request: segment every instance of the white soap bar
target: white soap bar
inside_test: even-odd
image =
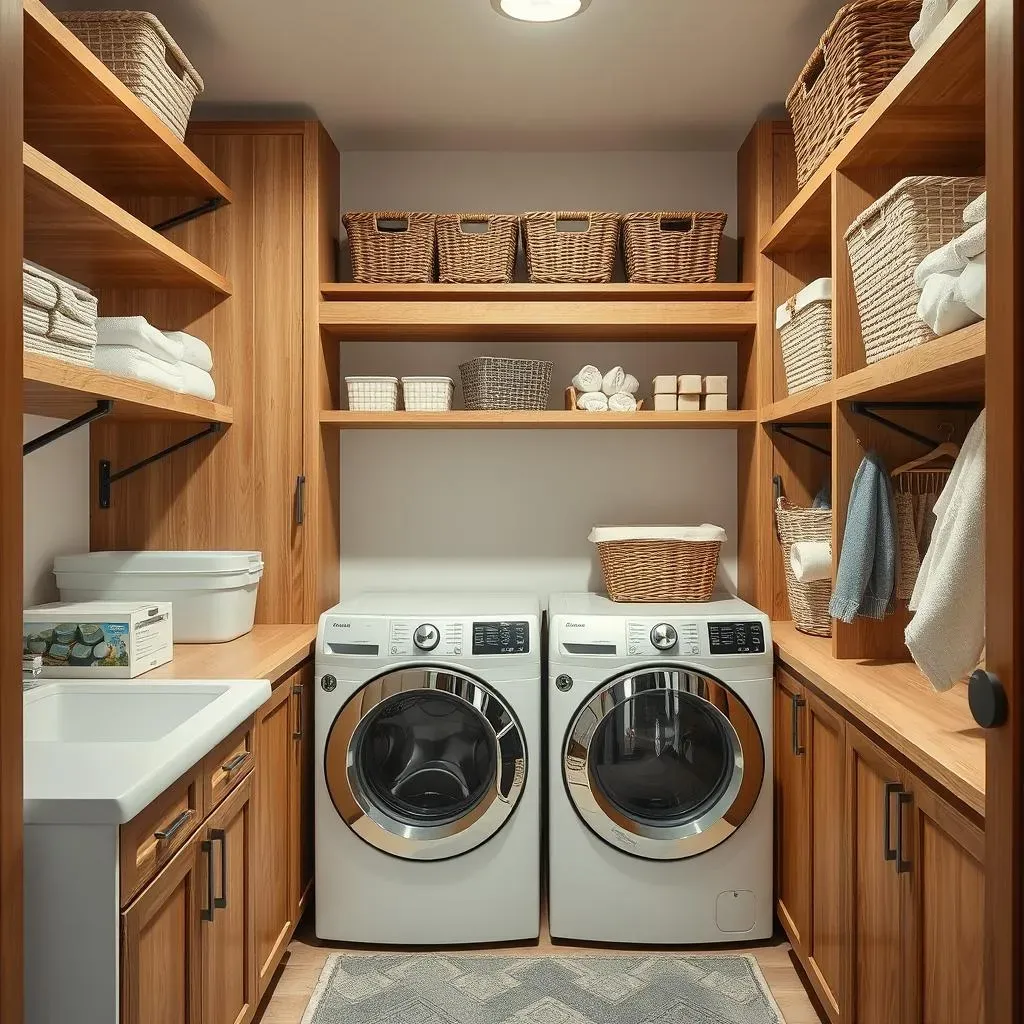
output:
[[[676,375],[660,375],[653,378],[653,392],[655,395],[668,394],[675,396],[677,392],[676,386],[677,380]]]
[[[702,379],[700,375],[692,374],[687,375],[682,375],[678,376],[677,389],[679,395],[699,395],[702,390]]]
[[[704,403],[703,408],[708,411],[724,411],[728,410],[728,396],[725,394],[706,394],[703,400]]]
[[[700,404],[701,400],[699,395],[678,395],[677,408],[679,412],[695,412],[700,410]]]
[[[671,394],[654,394],[654,411],[675,411],[677,398],[674,393]]]
[[[703,389],[705,394],[724,395],[728,393],[728,376],[706,376],[704,379],[704,385]]]

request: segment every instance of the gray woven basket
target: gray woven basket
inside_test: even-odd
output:
[[[459,366],[466,410],[545,410],[548,405],[553,364],[549,361],[484,356],[475,358]]]

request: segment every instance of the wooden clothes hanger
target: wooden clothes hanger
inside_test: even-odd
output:
[[[891,475],[893,479],[909,474],[947,474],[952,470],[952,465],[960,454],[960,447],[950,440],[954,427],[950,424],[944,424],[947,434],[946,439],[929,453],[905,463],[893,471]],[[934,465],[944,459],[948,459],[950,464],[946,466],[940,466]]]

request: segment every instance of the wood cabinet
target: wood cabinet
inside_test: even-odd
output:
[[[296,921],[302,916],[311,895],[314,875],[314,746],[313,742],[314,668],[310,661],[291,677],[292,701],[296,723],[293,748],[294,768],[292,795],[293,825],[291,831],[293,846],[293,895]]]

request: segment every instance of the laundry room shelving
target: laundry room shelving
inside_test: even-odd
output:
[[[366,412],[341,410],[322,412],[321,425],[326,428],[351,429],[585,429],[732,429],[754,425],[758,414],[753,410],[734,410],[723,412],[664,412],[608,413],[553,410],[535,411],[463,411],[417,413],[403,412]]]

